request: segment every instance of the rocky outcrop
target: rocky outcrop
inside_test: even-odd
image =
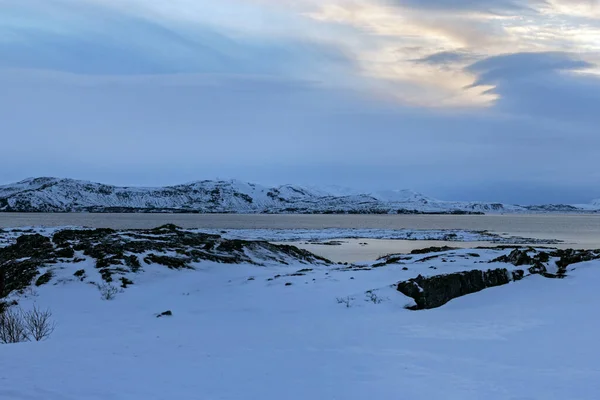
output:
[[[146,230],[78,229],[68,229],[56,232],[51,238],[39,234],[19,236],[14,244],[0,249],[0,299],[13,292],[22,290],[28,287],[34,282],[38,285],[48,284],[53,277],[51,265],[61,262],[66,265],[73,265],[74,276],[85,281],[86,271],[75,268],[77,264],[87,258],[93,260],[97,271],[106,283],[120,280],[125,286],[132,283],[125,275],[138,273],[147,265],[156,264],[171,269],[191,269],[195,263],[206,261],[231,264],[247,263],[257,265],[296,263],[330,265],[330,261],[294,246],[276,245],[263,241],[229,240],[217,235],[208,234],[185,230],[173,225],[166,225],[158,228]]]
[[[470,294],[475,293],[487,288],[504,285],[514,280],[518,280],[522,279],[523,275],[522,271],[518,272],[510,272],[506,269],[496,269],[485,271],[477,270],[427,277],[419,276],[410,280],[398,283],[397,290],[405,295],[414,299],[416,305],[408,308],[416,310],[430,309],[440,307],[455,298]]]
[[[43,264],[55,262],[54,248],[49,238],[38,234],[20,236],[13,245],[0,249],[0,298],[3,298],[13,291],[17,290],[21,290],[29,286],[33,280],[40,274],[39,269]]]
[[[415,300],[415,305],[409,308],[415,310],[420,310],[440,307],[455,298],[478,292],[487,288],[504,285],[514,281],[518,281],[529,275],[539,275],[549,278],[564,278],[568,271],[568,266],[582,262],[600,259],[600,250],[567,250],[524,248],[514,248],[510,253],[502,255],[488,262],[493,263],[504,263],[523,268],[510,271],[506,268],[483,270],[476,270],[426,277],[420,275],[417,277],[397,284],[397,290]]]
[[[502,262],[511,264],[515,266],[531,266],[527,269],[530,274],[540,274],[546,277],[555,278],[561,278],[566,275],[568,266],[573,264],[600,259],[600,250],[575,250],[571,249],[559,250],[539,251],[533,248],[528,248],[524,249],[515,249],[507,255],[504,255],[490,261],[491,263]],[[556,273],[549,273],[548,269],[550,261],[555,264]]]

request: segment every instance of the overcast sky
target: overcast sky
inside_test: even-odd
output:
[[[594,0],[85,0],[0,0],[0,184],[35,176],[55,176],[131,185],[165,185],[203,179],[240,179],[265,184],[343,185],[367,190],[408,188],[447,200],[489,200],[516,203],[587,202],[600,195],[600,3]]]

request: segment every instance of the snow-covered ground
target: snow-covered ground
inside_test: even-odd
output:
[[[596,400],[600,391],[600,371],[597,354],[600,325],[596,318],[600,267],[599,261],[577,264],[564,280],[530,276],[524,280],[455,299],[441,308],[427,311],[409,311],[403,308],[412,301],[395,290],[392,284],[416,276],[485,268],[498,251],[477,250],[478,257],[470,255],[474,250],[457,250],[423,261],[429,255],[419,255],[400,263],[372,269],[322,265],[289,277],[307,265],[228,265],[205,262],[194,265],[196,269],[175,271],[153,264],[135,277],[135,283],[111,301],[102,300],[97,288],[73,278],[73,269],[85,268],[91,278],[96,271],[89,261],[74,265],[56,265],[57,274],[50,284],[36,288],[19,300],[23,309],[35,304],[52,309],[58,327],[51,338],[44,342],[0,346],[0,400],[79,400],[316,399],[329,399],[568,400]],[[173,317],[156,318],[157,313],[171,309]],[[378,304],[370,300],[369,289],[382,301]],[[511,267],[505,264],[494,264],[494,268]]]

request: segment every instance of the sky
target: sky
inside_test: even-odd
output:
[[[600,196],[600,54],[600,1],[591,0],[206,0],[0,0],[0,185],[35,176],[56,176],[126,185],[169,185],[204,179],[239,179],[268,185],[290,183],[315,186],[339,185],[365,190],[412,189],[440,199],[496,201],[511,203],[586,203]]]

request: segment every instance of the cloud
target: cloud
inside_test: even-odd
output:
[[[600,52],[600,30],[594,15],[583,17],[583,2],[549,1],[463,1],[309,0],[287,1],[253,0],[127,0],[27,0],[0,0],[0,119],[3,124],[3,162],[11,167],[0,170],[0,181],[18,180],[25,176],[56,175],[126,184],[166,184],[201,179],[234,177],[265,183],[341,184],[371,189],[412,188],[438,197],[527,202],[568,191],[570,201],[600,197],[590,188],[599,187],[600,175],[593,172],[600,140],[596,133]]]
[[[581,132],[581,127],[589,135],[599,121],[596,106],[600,100],[600,76],[578,72],[595,67],[595,65],[582,60],[574,54],[554,52],[556,53],[520,53],[491,57],[473,64],[468,69],[478,75],[477,85],[495,85],[493,90],[499,97],[495,109],[505,112],[554,121],[571,127],[573,138]]]
[[[498,13],[513,14],[517,12],[532,11],[536,8],[533,7],[547,3],[543,0],[429,0],[425,1],[415,0],[388,0],[390,4],[399,6],[416,8],[428,10],[445,11],[453,12],[474,11],[494,13]]]
[[[8,139],[3,142],[3,162],[11,166],[0,173],[2,181],[16,180],[24,176],[55,175],[127,184],[166,184],[192,180],[235,177],[265,183],[291,182],[321,185],[336,183],[370,189],[410,187],[443,198],[461,189],[464,197],[498,200],[475,189],[483,185],[496,188],[487,193],[500,193],[499,182],[511,193],[503,193],[502,200],[518,202],[530,201],[509,188],[533,183],[557,188],[564,184],[581,186],[595,181],[599,177],[579,172],[596,159],[600,138],[590,134],[573,141],[573,134],[583,134],[571,126],[548,124],[533,118],[496,115],[493,111],[446,113],[381,103],[352,91],[334,90],[314,82],[242,76],[198,76],[102,77],[20,71],[0,74],[3,95],[0,99],[0,116]],[[587,200],[580,192],[578,199]]]
[[[486,84],[495,84],[501,81],[526,77],[533,75],[538,75],[551,72],[581,70],[593,67],[593,64],[580,59],[576,55],[567,53],[557,52],[532,53],[528,52],[526,53],[517,53],[491,57],[485,59],[472,64],[468,69],[469,71],[477,74],[479,78],[475,85]]]
[[[459,63],[463,63],[472,60],[477,57],[475,55],[467,52],[461,51],[444,51],[435,53],[429,55],[415,60],[415,62],[419,63],[435,65],[443,65]]]
[[[352,62],[340,49],[301,38],[282,40],[276,37],[240,37],[206,23],[192,25],[135,12],[145,8],[135,8],[124,13],[119,8],[99,5],[94,2],[73,3],[58,0],[54,9],[35,1],[11,7],[9,11],[0,15],[0,32],[7,40],[0,40],[0,68],[46,69],[84,74],[127,74],[131,75],[146,74],[198,73],[243,74],[302,75],[306,76],[329,67],[339,72]]]

